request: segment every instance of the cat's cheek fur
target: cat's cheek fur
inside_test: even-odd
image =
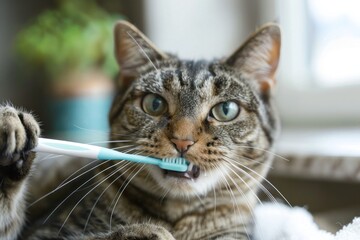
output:
[[[153,179],[156,181],[157,185],[161,187],[167,194],[167,196],[174,198],[182,198],[187,199],[190,197],[196,197],[202,195],[206,195],[210,191],[217,187],[217,186],[227,174],[227,169],[224,167],[222,168],[204,171],[201,172],[198,178],[192,179],[181,178],[170,176],[166,176],[162,170],[158,168],[154,167],[150,167],[148,170]]]

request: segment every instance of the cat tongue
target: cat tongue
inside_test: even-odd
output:
[[[170,171],[168,170],[164,173],[167,174],[167,175],[181,178],[194,179],[198,178],[200,174],[200,168],[197,166],[190,163],[190,164],[187,171],[185,172]]]

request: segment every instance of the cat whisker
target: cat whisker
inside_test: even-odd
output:
[[[249,168],[251,165],[256,164],[266,164],[266,162],[261,162],[253,160],[253,159],[242,156],[240,157],[247,160],[252,162],[249,164],[245,165],[239,162],[234,160],[223,154],[222,156],[227,159],[231,161],[233,163],[245,168],[249,170],[258,176],[263,180],[267,182],[271,187],[275,189],[278,193],[286,202],[289,206],[291,206],[287,200],[273,184],[272,184],[265,178],[260,174],[255,171],[251,168]],[[263,185],[263,184],[253,177],[243,169],[239,168],[239,171],[243,172],[243,173],[257,182],[259,184],[257,184],[261,189],[269,198],[272,202],[278,202],[269,191]]]
[[[250,212],[250,215],[254,222],[255,218],[254,212],[253,210],[253,206],[250,201],[248,197],[245,193],[239,186],[229,173],[226,173],[226,174],[233,183],[234,184],[236,189],[240,192],[242,200],[243,199],[244,199],[247,206]],[[246,184],[248,188],[248,189],[255,197],[255,198],[259,199],[259,203],[262,204],[263,204],[261,200],[257,197],[256,193]],[[244,217],[241,217],[243,222],[246,226],[248,221],[244,220]],[[246,183],[239,175],[238,177],[242,182]],[[246,227],[245,225],[246,233],[248,234]],[[240,216],[242,216],[241,214]]]
[[[68,177],[63,181],[54,189],[49,192],[43,196],[31,203],[28,207],[30,207],[34,205],[40,201],[47,197],[61,188],[67,185],[85,174],[100,166],[104,164],[109,161],[105,161],[99,164],[84,172],[67,182],[66,181],[68,180],[77,173],[83,169],[97,161],[97,160],[92,161],[94,162],[89,163],[81,168],[77,170]]]
[[[250,211],[250,214],[253,220],[254,223],[255,221],[255,217],[254,213],[253,208],[249,203],[249,202],[247,198],[245,198],[246,201]],[[239,188],[235,182],[233,183],[235,184],[237,189],[239,190]],[[263,204],[261,200],[260,201],[261,206]],[[250,188],[248,189],[252,192],[253,192]],[[232,176],[228,175],[230,178],[231,180],[231,177]],[[239,175],[238,177],[241,179],[241,178]],[[240,191],[242,192],[241,188]],[[243,194],[242,196],[244,197]]]
[[[119,188],[116,193],[111,203],[109,205],[108,210],[109,212],[111,208],[112,209],[111,205],[112,207],[113,205],[116,200],[115,200],[117,197],[119,193],[120,195],[120,191],[129,177],[131,176],[131,173],[136,169],[133,169],[129,175],[130,176],[127,176],[125,180],[124,180]],[[138,166],[133,164],[131,165],[126,166],[130,168],[128,168],[122,172],[124,172],[124,173],[128,172],[128,171],[136,166]]]
[[[117,132],[109,132],[109,136],[114,137],[123,137],[130,138],[128,137],[133,138],[135,139],[133,140],[137,140],[133,137],[135,137],[133,134],[129,133],[126,134]]]
[[[121,192],[114,205],[113,209],[111,213],[109,225],[110,225],[110,232],[112,229],[112,221],[113,215],[115,211],[115,209],[121,197],[123,192],[124,192],[126,188],[132,180],[145,166],[145,164],[142,164],[142,165],[138,171],[129,179]]]
[[[115,150],[127,148],[134,146],[132,145],[123,145],[125,146],[120,146],[112,148],[111,149]],[[137,148],[139,147],[134,147]]]
[[[89,132],[93,132],[101,134],[105,134],[107,137],[110,136],[119,136],[128,137],[131,135],[125,134],[116,133],[109,131],[101,131],[96,129],[92,129],[86,128],[76,125],[73,125],[77,128],[81,130],[83,130]],[[100,141],[104,141],[103,139]]]
[[[129,143],[133,141],[131,140],[113,140],[109,141],[100,141],[90,142],[86,144],[95,145],[101,144],[114,143]]]
[[[62,204],[68,199],[77,191],[82,187],[101,174],[109,169],[114,167],[125,162],[119,162],[106,168],[93,176],[85,182],[82,184],[71,193],[54,208],[53,210],[44,221],[43,224],[45,224],[49,219]]]
[[[87,173],[104,164],[110,160],[104,161],[102,162],[84,172],[72,179],[71,179],[72,177],[79,172],[95,162],[95,163],[99,161],[97,160],[93,160],[93,161],[89,163],[77,170],[60,183],[57,187],[48,193],[31,203],[28,207],[30,207],[42,200],[53,193],[57,191],[63,187],[74,181]],[[135,147],[129,150],[123,152],[126,153],[127,153],[137,149],[137,147]],[[131,145],[127,145],[126,147],[131,147]],[[72,180],[68,181],[70,179]],[[58,155],[61,156],[63,155]]]
[[[162,197],[161,198],[160,203],[164,203],[163,202],[166,196],[171,190],[171,188],[169,188],[165,191],[164,192],[164,193]]]
[[[93,211],[94,211],[95,208],[97,204],[103,195],[112,184],[119,180],[119,178],[123,176],[126,172],[126,171],[124,172],[113,180],[102,192],[97,199],[92,208],[89,214],[84,227],[83,232],[85,232],[89,221]],[[129,161],[128,164],[127,164],[122,167],[127,167],[130,163]],[[136,154],[140,154],[142,152],[136,152],[138,153],[134,153]]]
[[[61,157],[64,157],[64,155],[56,154],[47,154],[47,155],[40,159],[35,162],[40,163],[46,160],[49,160]]]
[[[120,192],[120,191],[124,185],[128,178],[134,170],[132,170],[130,174],[124,181],[121,185],[117,192],[116,193],[113,199],[109,205],[109,207],[108,211],[110,211],[111,207],[114,203],[117,196]],[[126,166],[130,168],[128,168],[122,172],[125,173],[131,169],[135,166],[137,166],[133,164],[131,165]]]
[[[242,177],[235,172],[232,168],[226,165],[225,166],[225,167],[234,173],[247,188],[250,192],[261,205],[262,203],[262,202],[258,197],[257,195]],[[245,193],[240,187],[238,184],[229,173],[226,173],[226,174],[235,186],[236,189],[241,193],[242,197],[244,197]],[[245,199],[249,202],[247,196]],[[251,209],[250,205],[248,205],[250,209]]]
[[[143,54],[148,60],[152,65],[157,72],[159,71],[159,70],[155,65],[148,55],[143,48],[138,42],[130,33],[129,31],[126,32],[127,34],[134,42],[136,44]]]
[[[273,188],[280,196],[286,203],[288,206],[292,207],[288,200],[285,197],[272,183],[263,176],[252,169],[234,160],[228,159],[231,160],[234,164],[241,165],[236,168],[238,168],[242,167],[258,176],[259,177]],[[244,169],[241,170],[248,174]],[[270,194],[271,194],[268,190],[264,187],[269,193]]]
[[[257,185],[268,197],[272,202],[277,203],[279,203],[278,202],[274,196],[263,186],[263,184],[248,173],[239,167],[234,165],[231,160],[226,162],[236,169],[242,173],[246,176],[252,179]],[[234,172],[237,176],[237,177],[241,178],[230,166],[229,169]],[[260,202],[262,204],[261,200],[257,197],[257,198]]]
[[[240,166],[237,166],[237,167],[239,170],[248,174],[244,169],[241,169],[241,167],[242,167],[258,176],[259,177],[272,187],[281,197],[286,203],[288,206],[292,207],[292,206],[282,193],[268,180],[263,176],[252,169],[236,161],[229,158],[228,160],[232,162],[233,166],[236,167],[235,165],[236,164]]]
[[[230,195],[232,200],[233,206],[234,210],[236,205],[236,203],[235,196],[228,181],[227,180],[224,173],[223,172],[220,168],[217,168],[220,173],[221,173],[222,177],[221,181],[224,183],[226,189]],[[242,192],[241,193],[242,195]]]
[[[151,175],[149,171],[147,171],[147,173],[144,179],[145,182],[147,182],[150,176]]]
[[[81,191],[91,187],[97,184],[95,183],[91,184],[90,185],[78,190],[79,191]],[[133,148],[127,151],[124,151],[124,153],[128,153],[137,149],[137,147]],[[137,152],[136,154],[138,154]]]
[[[267,196],[272,202],[277,203],[279,202],[276,199],[262,183],[258,180],[252,176],[247,172],[242,169],[238,166],[236,166],[230,161],[227,163],[229,164],[236,169],[242,173],[246,176],[252,179],[256,184]],[[234,171],[233,169],[232,171]]]
[[[216,216],[217,202],[216,189],[216,185],[214,185],[216,184],[212,185],[212,192],[214,200],[214,211],[213,213],[215,218]],[[211,171],[209,172],[210,178],[213,178],[213,173]],[[216,164],[212,164],[212,166],[216,168]]]
[[[256,164],[263,165],[267,166],[268,163],[265,161],[258,160],[244,156],[240,155],[242,156],[239,156],[239,158],[247,160],[247,166],[254,166]],[[274,167],[270,166],[270,170],[271,169]],[[226,157],[226,155],[221,155],[224,156]]]
[[[200,202],[200,203],[204,208],[205,204],[204,202],[203,199],[200,198],[202,197],[198,196],[200,195],[195,192],[195,196],[197,197]],[[194,182],[194,181],[192,178],[193,182]]]
[[[89,132],[93,132],[97,133],[106,134],[106,135],[110,133],[110,131],[104,131],[96,129],[92,129],[79,126],[80,125],[73,124],[74,127],[80,130],[83,130]]]
[[[101,139],[99,140],[94,140],[91,142],[86,143],[88,144],[92,144],[103,143],[110,142],[108,143],[117,142],[132,142],[136,139],[132,139],[134,136],[130,134],[125,134],[110,132],[106,131],[108,132],[101,132],[107,135],[105,136],[107,137],[111,136],[110,137],[110,139],[99,138]],[[82,130],[87,131],[93,131],[98,132],[100,131],[89,129],[81,128]],[[122,139],[112,139],[111,137],[115,137],[117,138],[119,137],[124,139]]]
[[[246,148],[258,150],[266,152],[272,154],[272,155],[277,157],[288,162],[290,161],[290,160],[280,155],[275,153],[275,152],[262,148],[259,147],[255,147],[243,145],[237,145],[237,147],[242,148]]]
[[[262,204],[262,202],[255,192],[252,190],[251,186],[249,186],[247,182],[235,171],[230,167],[226,164],[224,166],[228,168],[231,172],[234,172],[232,173],[236,175],[235,176],[239,178],[240,180],[248,189],[254,196],[259,203]],[[229,174],[229,178],[230,177],[234,184],[234,186],[235,184],[237,189],[238,187],[238,186],[234,180],[233,182],[232,176],[231,178]]]
[[[89,164],[87,164],[85,166],[79,169],[72,174],[61,183],[60,183],[59,187],[60,186],[75,174],[82,170],[85,167],[89,165]],[[111,149],[115,149],[126,148],[131,147],[134,145],[127,145],[125,146],[114,148]],[[125,152],[124,150],[124,153],[128,153],[132,151],[137,149],[137,147],[134,147],[134,148],[126,150]],[[90,171],[94,169],[93,168],[91,169],[90,170]],[[94,162],[94,161],[90,163],[90,164],[92,163]],[[97,161],[96,159],[95,161]],[[100,163],[99,165],[101,165]]]
[[[80,199],[70,211],[66,218],[65,219],[58,232],[59,235],[61,231],[64,226],[72,213],[75,209],[86,196],[87,196],[99,186],[111,177],[123,169],[126,165],[130,164],[131,163],[127,162],[122,167],[118,168],[107,176],[100,181],[100,183],[98,183]],[[117,165],[119,164],[114,164]]]
[[[75,175],[87,167],[94,163],[98,163],[98,160],[93,160],[91,161],[82,167],[78,169],[70,175],[64,180],[59,184],[57,188],[61,188],[64,183],[68,184],[67,181],[69,180]],[[99,165],[95,165],[93,169],[97,167]],[[89,171],[83,172],[85,173],[92,170],[92,169],[87,170]]]
[[[107,136],[119,136],[128,137],[132,135],[127,134],[113,133],[115,132],[107,131],[102,131],[94,129],[85,128],[77,125],[73,125],[77,128],[81,130],[88,131],[88,132],[92,132],[104,134]],[[103,141],[102,139],[101,141]],[[131,141],[130,139],[129,141]]]
[[[218,171],[220,172],[222,176],[222,180],[225,184],[225,186],[228,191],[229,192],[233,203],[234,213],[236,215],[240,216],[240,219],[241,217],[243,223],[247,223],[246,222],[243,215],[241,213],[234,193],[229,183],[226,178],[225,174],[224,173],[220,167],[217,167]],[[237,189],[243,198],[245,195],[243,191],[239,188]],[[248,236],[248,239],[250,239],[250,236],[247,229],[245,225],[244,226],[246,235]],[[247,204],[251,210],[251,207],[247,198],[247,196],[245,199]],[[237,214],[236,213],[235,211],[237,211]]]
[[[216,192],[216,188],[215,185],[212,186],[214,198],[214,218],[216,216],[217,202]],[[214,175],[212,174],[210,173],[210,175]]]

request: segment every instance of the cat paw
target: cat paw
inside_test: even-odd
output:
[[[142,239],[163,240],[175,240],[175,239],[171,233],[166,229],[164,227],[152,224],[133,224],[135,225],[126,226],[111,235],[111,239],[115,240],[124,239]]]
[[[0,106],[0,178],[7,177],[13,180],[19,180],[25,177],[28,173],[31,167],[32,161],[35,157],[35,153],[29,151],[37,145],[38,138],[40,134],[40,129],[39,125],[31,114],[18,110],[10,106]]]

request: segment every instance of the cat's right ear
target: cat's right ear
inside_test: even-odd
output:
[[[264,95],[267,95],[275,84],[275,74],[279,63],[281,43],[281,34],[280,27],[276,24],[271,23],[262,27],[255,33],[236,51],[226,60],[226,64],[235,68],[241,71],[243,75],[254,81]]]
[[[139,30],[135,26],[130,23],[126,21],[119,21],[115,27],[115,53],[117,61],[120,66],[120,86],[126,88],[138,75],[138,71],[140,67],[150,63],[156,68],[156,61],[167,58],[167,55],[158,50],[150,40]]]

